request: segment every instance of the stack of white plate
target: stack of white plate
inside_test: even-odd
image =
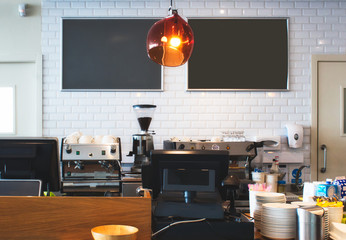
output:
[[[269,238],[280,239],[294,239],[296,236],[296,210],[298,206],[290,204],[280,203],[268,203],[262,205],[261,231],[262,235]]]
[[[261,221],[262,205],[268,203],[285,203],[286,201],[285,195],[281,193],[267,192],[258,192],[256,195],[256,205],[257,205],[254,212],[254,217],[255,221],[254,221],[256,229],[261,230]]]
[[[324,217],[325,227],[325,235],[324,240],[328,240],[329,238],[330,225],[329,218],[328,208],[324,208],[324,215],[323,219]]]
[[[254,217],[255,221],[254,222],[255,228],[258,230],[260,230],[261,226],[261,209],[256,209],[254,213]]]
[[[334,240],[345,240],[346,238],[346,224],[334,222],[331,222],[330,225],[330,233],[329,237]]]
[[[300,207],[311,207],[316,206],[316,202],[307,202],[297,201],[293,201],[295,202],[291,202],[291,204],[296,205],[298,205]]]
[[[330,229],[330,238],[334,240],[345,240],[346,238],[346,224],[339,223],[335,222],[331,222]]]

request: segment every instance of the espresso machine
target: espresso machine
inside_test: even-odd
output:
[[[225,150],[229,152],[230,159],[228,173],[229,171],[229,178],[225,179],[223,185],[228,185],[232,182],[233,189],[235,192],[234,196],[232,196],[233,200],[231,200],[232,204],[239,209],[248,208],[249,204],[249,199],[248,184],[252,182],[251,178],[251,174],[252,170],[251,165],[252,160],[257,156],[257,150],[258,144],[254,142],[245,141],[222,141],[200,140],[181,140],[173,138],[172,140],[165,140],[163,143],[164,149],[181,150]]]
[[[139,125],[140,125],[141,133],[132,135],[133,139],[133,144],[132,151],[130,151],[128,156],[134,156],[134,164],[131,168],[131,173],[141,173],[142,165],[149,164],[150,155],[150,151],[154,149],[153,136],[154,132],[150,132],[148,131],[150,124],[152,120],[153,114],[156,108],[156,105],[143,104],[139,105],[133,105],[133,108],[136,114]]]
[[[61,192],[65,193],[68,195],[78,195],[89,196],[100,195],[115,196],[119,195],[121,188],[121,143],[119,137],[114,137],[114,142],[106,143],[70,143],[67,138],[63,138],[61,144],[60,163],[61,185]]]

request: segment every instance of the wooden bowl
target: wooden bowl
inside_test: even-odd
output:
[[[92,228],[91,232],[95,240],[136,240],[137,238],[138,228],[132,226],[122,225],[102,225],[104,226],[100,226]]]

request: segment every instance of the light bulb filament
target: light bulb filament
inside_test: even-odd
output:
[[[181,43],[181,42],[180,38],[174,37],[172,37],[170,41],[170,45],[174,47],[178,47]]]

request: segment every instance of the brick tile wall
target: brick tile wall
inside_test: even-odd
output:
[[[131,108],[132,104],[145,103],[158,105],[151,128],[156,131],[155,140],[156,149],[162,147],[162,141],[174,136],[180,137],[187,136],[197,139],[208,138],[220,135],[222,130],[237,128],[245,129],[246,135],[286,135],[285,124],[291,122],[304,125],[305,130],[304,147],[305,163],[309,162],[311,111],[311,74],[310,64],[311,54],[329,54],[344,53],[346,49],[346,4],[342,1],[296,1],[290,0],[274,1],[219,1],[215,0],[203,1],[174,1],[181,15],[187,17],[290,17],[290,92],[185,92],[185,67],[164,68],[165,92],[72,92],[60,92],[60,27],[61,17],[164,17],[167,13],[169,1],[134,1],[124,0],[120,1],[74,0],[42,0],[42,45],[44,58],[43,95],[43,131],[45,136],[56,136],[60,138],[77,130],[90,135],[113,134],[122,138],[123,153],[125,154],[131,149],[131,135],[139,132],[139,127]]]

